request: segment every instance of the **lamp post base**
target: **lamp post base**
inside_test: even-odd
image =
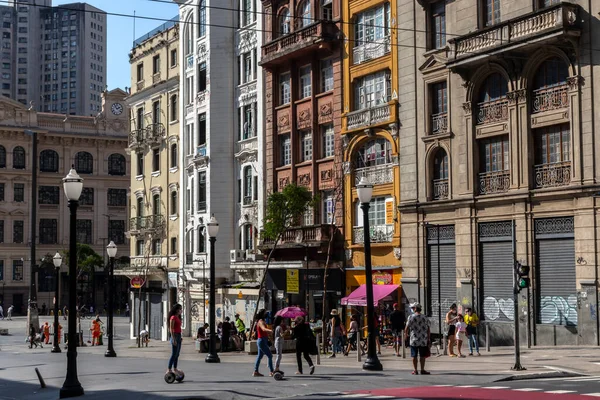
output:
[[[67,398],[76,397],[84,395],[84,391],[82,386],[80,384],[76,386],[71,386],[67,387],[63,386],[60,390],[59,398],[64,399],[62,398]]]
[[[105,357],[117,357],[117,356],[116,352],[112,349],[108,349],[105,353]]]
[[[218,355],[216,354],[210,354],[210,353],[206,356],[205,361],[207,363],[220,363],[220,359]]]
[[[57,344],[53,346],[51,350],[51,353],[61,353],[61,350],[59,345]]]
[[[364,369],[362,370],[377,371],[382,371],[383,367],[377,356],[368,356],[364,363],[362,367]]]

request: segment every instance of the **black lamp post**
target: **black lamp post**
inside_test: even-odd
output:
[[[209,297],[210,331],[209,348],[209,352],[205,360],[208,363],[219,363],[220,361],[219,357],[216,351],[216,332],[215,299],[216,295],[215,280],[215,243],[219,228],[218,222],[213,215],[207,225],[207,232],[209,236],[210,246],[210,290]]]
[[[108,293],[108,347],[105,353],[105,357],[116,357],[117,355],[113,347],[113,322],[114,302],[113,297],[114,275],[114,262],[117,251],[117,247],[113,241],[111,240],[107,247],[107,253],[109,257],[109,270]]]
[[[70,211],[69,263],[69,293],[68,334],[67,369],[66,378],[60,391],[60,398],[76,397],[84,394],[83,388],[78,380],[77,371],[77,350],[76,348],[78,340],[77,325],[77,302],[76,295],[77,261],[77,250],[76,246],[77,242],[76,232],[77,210],[83,186],[83,179],[78,175],[73,165],[70,172],[63,180],[65,193],[68,200]]]
[[[363,365],[363,370],[379,371],[383,370],[383,366],[379,360],[376,351],[376,347],[374,309],[374,300],[372,280],[371,250],[370,245],[369,210],[373,187],[364,176],[357,186],[357,192],[363,214],[363,232],[364,242],[365,264],[365,269],[367,312],[368,336],[368,342],[367,357]]]
[[[55,288],[54,311],[54,331],[53,346],[51,350],[52,353],[61,353],[59,342],[59,318],[58,314],[59,308],[59,283],[60,269],[62,262],[62,256],[57,252],[53,258],[53,263],[55,267]]]

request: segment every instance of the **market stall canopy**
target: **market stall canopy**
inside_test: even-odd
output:
[[[345,306],[367,306],[366,295],[366,284],[364,284],[355,290],[348,296],[341,299],[341,304]],[[374,305],[376,305],[383,299],[389,295],[394,291],[398,289],[399,285],[389,284],[391,285],[373,285],[373,293]]]

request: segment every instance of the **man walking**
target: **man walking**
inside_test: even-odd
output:
[[[231,327],[230,318],[226,317],[224,322],[222,325],[222,329],[221,336],[222,340],[221,345],[221,351],[223,352],[227,352],[229,347],[229,343],[231,334]]]
[[[4,315],[2,306],[0,303],[0,319],[3,320],[4,320]]]
[[[394,312],[393,310],[389,317],[391,325],[392,333],[394,340],[394,350],[397,357],[400,357],[400,351],[401,341],[403,334],[405,322],[404,314],[400,311],[398,303],[394,303],[393,306]]]
[[[12,320],[12,313],[14,309],[14,305],[12,305],[8,308],[7,313],[7,320]]]
[[[428,375],[431,373],[425,370],[425,360],[430,354],[430,330],[429,321],[427,317],[421,314],[422,306],[418,303],[414,303],[410,306],[414,313],[414,314],[410,316],[406,324],[405,333],[405,340],[410,340],[411,354],[413,365],[413,375],[418,375],[417,365],[418,363],[417,357],[420,357],[421,373],[423,375]]]
[[[244,323],[239,314],[235,314],[235,326],[238,333],[243,341],[247,340],[246,339],[246,328]]]

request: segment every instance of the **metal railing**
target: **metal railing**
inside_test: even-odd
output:
[[[535,174],[535,188],[541,188],[565,186],[571,184],[571,162],[569,161],[536,165],[534,166]]]
[[[390,120],[391,114],[391,107],[388,103],[352,112],[347,115],[347,128],[350,129],[365,127]]]
[[[448,131],[448,115],[446,111],[442,113],[434,114],[431,117],[431,130],[432,134],[444,133]]]
[[[381,39],[367,43],[359,45],[353,48],[353,65],[356,65],[374,59],[378,58],[390,53],[391,47],[391,43],[390,38],[391,37],[387,36]]]
[[[501,99],[490,101],[478,103],[477,110],[477,124],[484,124],[508,120],[508,100],[505,98],[501,98]]]
[[[567,108],[569,107],[568,85],[566,83],[562,85],[553,87],[533,90],[532,108],[532,112],[536,113],[558,109]]]
[[[164,216],[160,215],[151,215],[149,216],[142,216],[134,217],[130,218],[130,231],[137,231],[158,230],[163,228],[165,223]]]
[[[393,237],[394,233],[394,224],[389,224],[387,225],[378,225],[370,226],[369,233],[370,231],[370,243],[385,243],[392,242]],[[363,227],[353,227],[353,244],[360,244],[364,243],[364,231]]]
[[[482,195],[490,194],[508,192],[510,185],[510,171],[498,171],[496,172],[487,172],[479,174],[479,194]]]
[[[388,163],[382,165],[359,168],[354,170],[355,180],[355,186],[359,183],[361,178],[366,178],[370,184],[374,185],[378,185],[383,184],[392,183],[394,179],[393,168],[393,163]]]
[[[433,198],[434,200],[438,200],[447,199],[449,194],[449,182],[447,178],[445,179],[434,179],[433,182]]]

